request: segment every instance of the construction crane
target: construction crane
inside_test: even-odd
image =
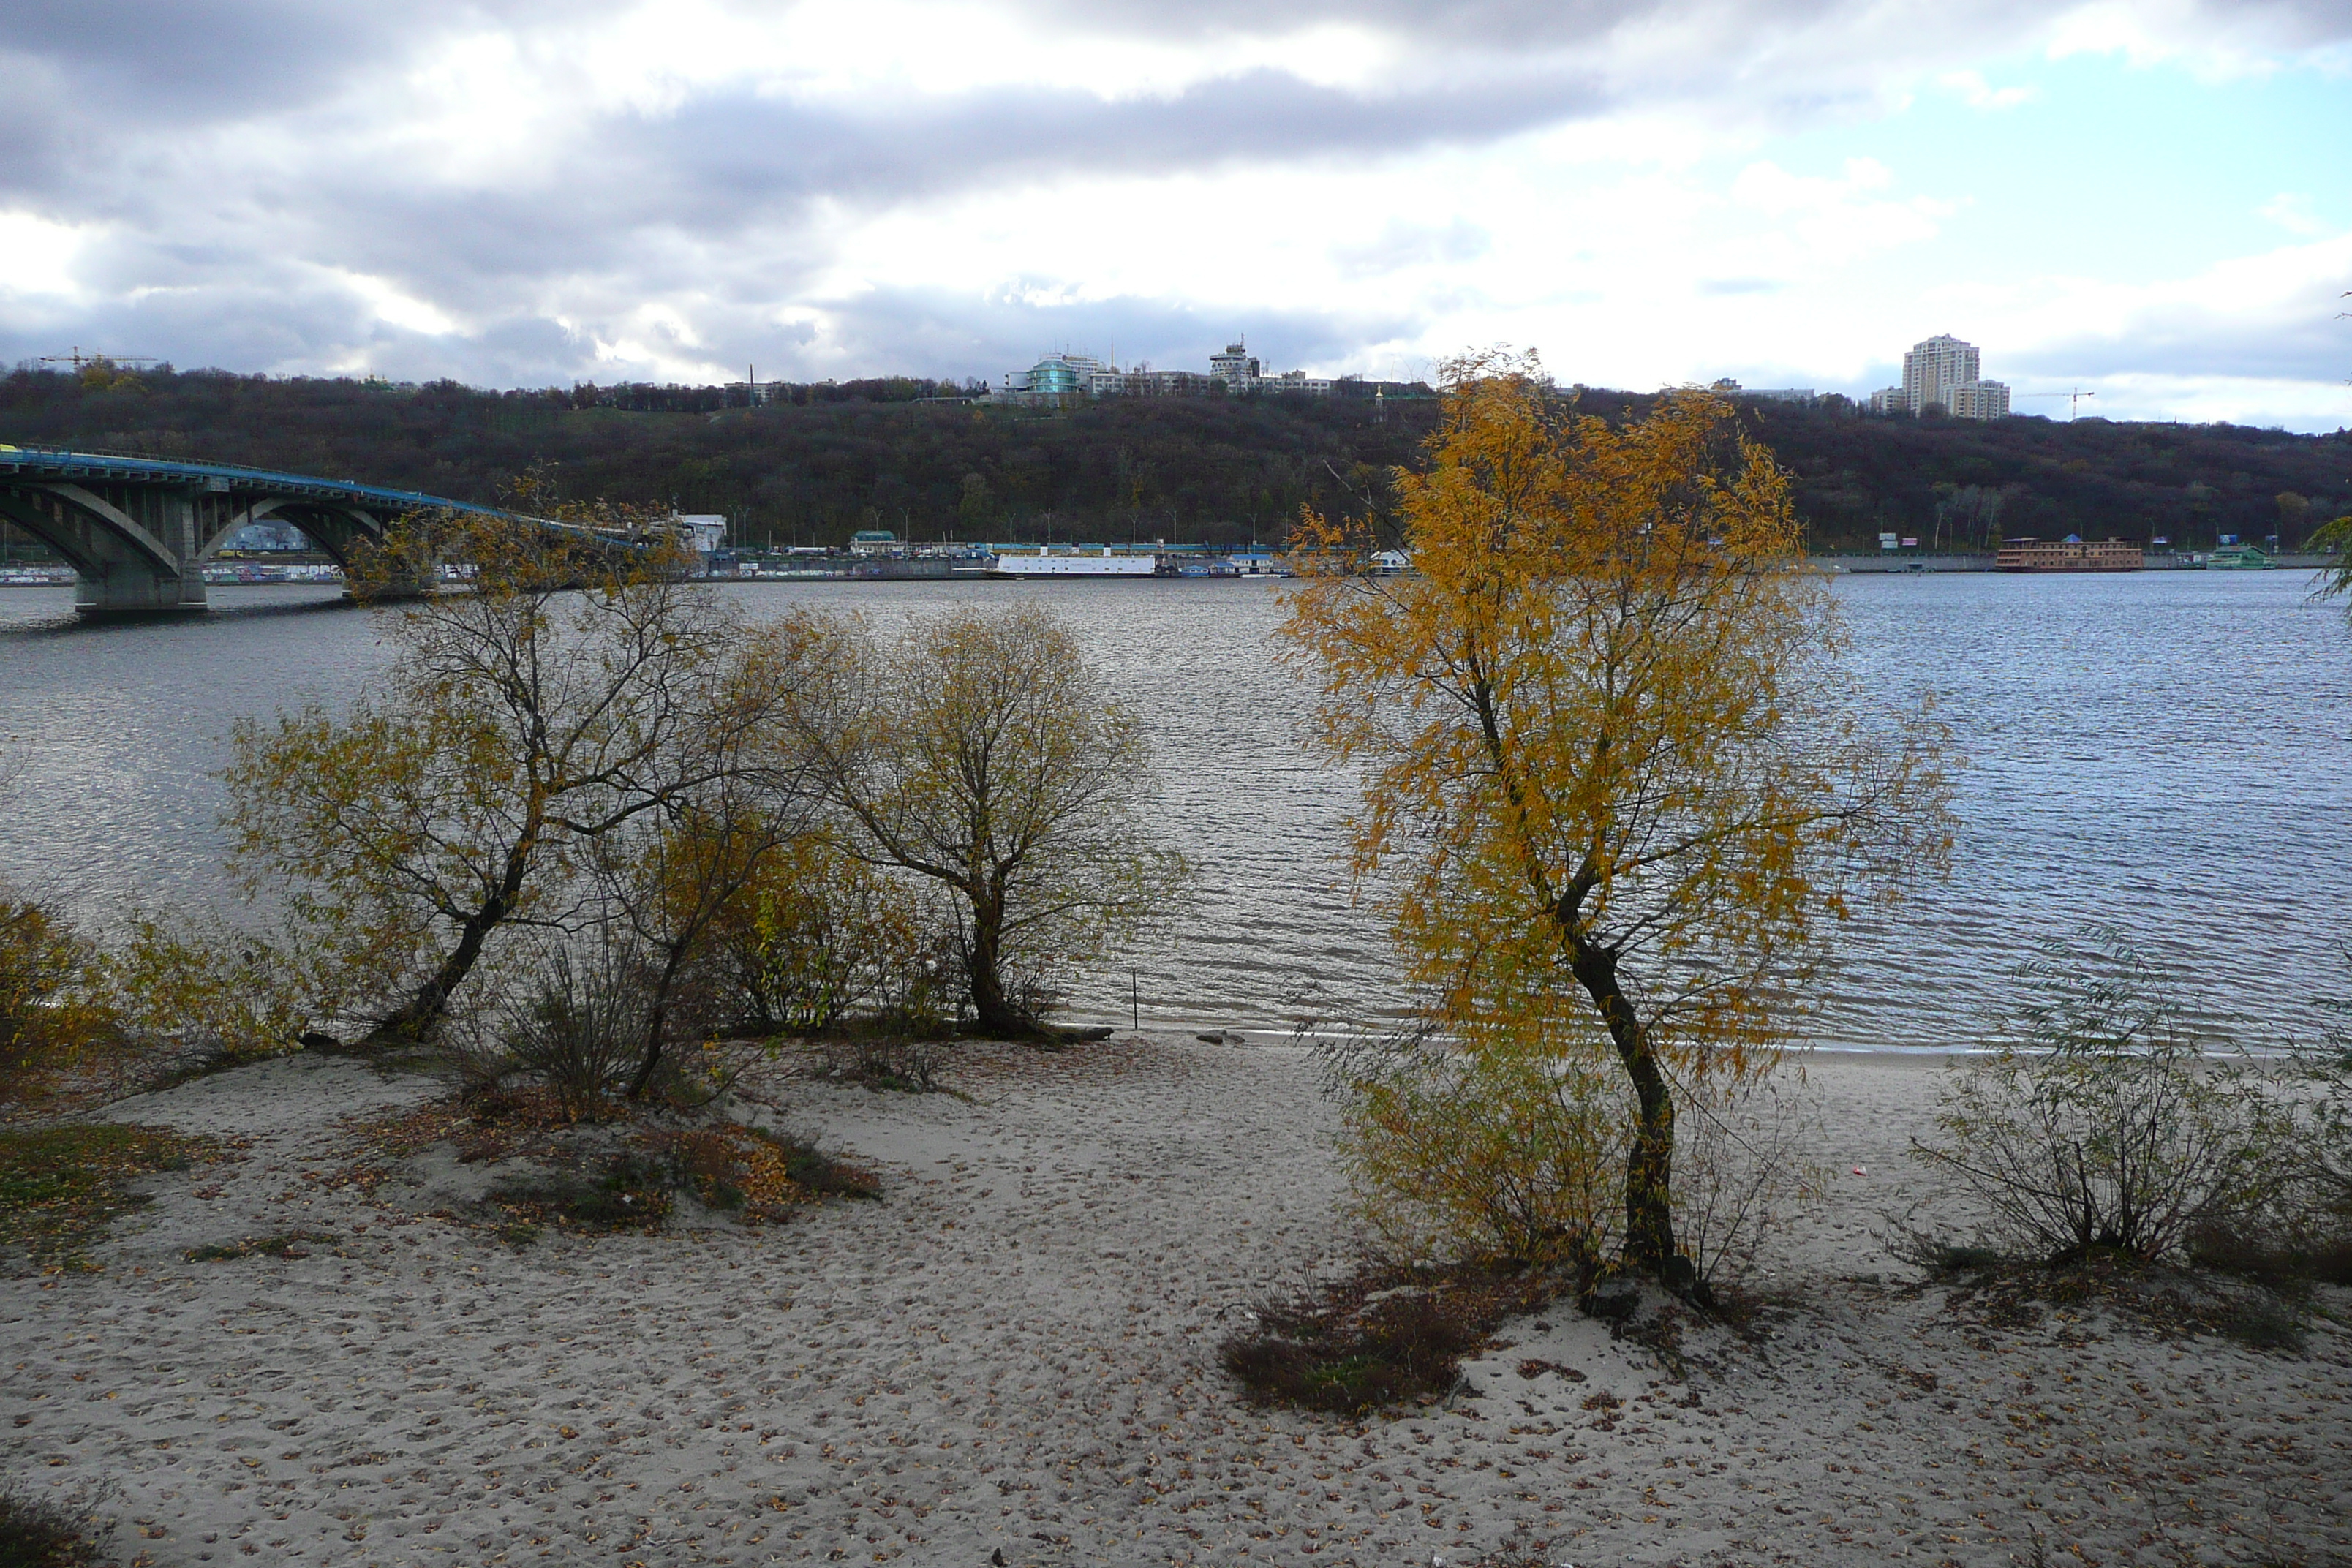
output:
[[[2056,392],[2020,395],[2020,400],[2034,398],[2064,397],[2069,400],[2069,421],[2074,420],[2081,397],[2097,395],[2095,391],[2076,387],[2064,392]]]
[[[118,366],[162,363],[157,357],[109,354],[97,351],[85,354],[76,346],[68,356],[41,356],[40,363],[71,363],[78,373],[87,365],[111,365]]]

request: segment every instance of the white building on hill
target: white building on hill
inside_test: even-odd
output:
[[[1981,379],[1979,348],[1947,334],[1940,334],[1916,344],[1905,354],[1903,385],[1874,392],[1868,402],[1873,414],[1907,413],[1916,416],[1932,405],[1957,417],[1990,420],[2007,416],[2010,411],[2010,389],[2005,384]]]

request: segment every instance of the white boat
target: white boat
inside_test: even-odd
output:
[[[1045,578],[1098,578],[1150,579],[1159,574],[1158,558],[1149,554],[1116,554],[1107,546],[1097,554],[1054,553],[1047,550],[1036,554],[995,554],[984,574],[992,578],[1024,580]]]

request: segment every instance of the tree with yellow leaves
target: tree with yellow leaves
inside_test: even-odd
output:
[[[1370,543],[1366,525],[1305,516],[1295,547],[1302,568],[1284,628],[1294,659],[1320,688],[1314,738],[1326,755],[1361,771],[1363,807],[1350,826],[1358,877],[1385,872],[1390,922],[1411,983],[1431,997],[1432,1025],[1465,1056],[1544,1060],[1572,1073],[1612,1058],[1628,1090],[1622,1250],[1631,1267],[1680,1278],[1673,1205],[1676,1089],[1762,1073],[1776,1060],[1825,939],[1856,889],[1943,867],[1948,855],[1948,791],[1931,722],[1866,723],[1839,670],[1843,637],[1826,583],[1806,567],[1785,477],[1715,396],[1671,394],[1646,417],[1614,424],[1578,411],[1528,358],[1490,353],[1448,366],[1445,407],[1423,470],[1397,477],[1412,572],[1383,578],[1360,570]]]

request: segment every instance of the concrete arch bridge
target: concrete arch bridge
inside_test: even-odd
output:
[[[128,615],[202,608],[207,603],[202,569],[240,529],[265,519],[292,523],[341,565],[359,542],[379,539],[399,516],[425,510],[506,517],[520,515],[422,493],[260,469],[138,456],[0,446],[0,516],[55,550],[77,571],[77,610],[86,615]],[[552,531],[605,540],[619,548],[644,544],[644,536],[609,535],[537,519],[523,519]]]

